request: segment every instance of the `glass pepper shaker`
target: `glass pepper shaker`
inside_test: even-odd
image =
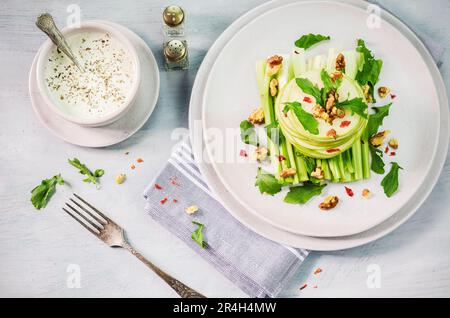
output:
[[[182,8],[178,6],[174,5],[170,5],[164,9],[163,14],[163,27],[165,35],[169,37],[176,36],[183,36],[185,32],[185,14]]]
[[[188,68],[189,64],[188,55],[187,43],[185,40],[174,39],[164,42],[164,50],[165,62],[166,70],[175,70],[179,69],[183,70]]]

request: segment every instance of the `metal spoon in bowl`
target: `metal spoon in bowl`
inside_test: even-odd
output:
[[[45,33],[46,33],[59,50],[63,52],[77,67],[83,74],[85,71],[81,64],[78,61],[66,41],[64,37],[60,31],[55,24],[52,16],[48,13],[44,13],[39,15],[36,21],[36,26]]]

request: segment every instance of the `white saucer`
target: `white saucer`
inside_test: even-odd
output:
[[[67,121],[52,111],[42,98],[37,85],[36,76],[36,63],[39,51],[34,58],[29,77],[29,91],[33,108],[37,116],[44,126],[61,139],[69,143],[86,147],[104,147],[116,144],[127,139],[141,128],[146,122],[154,110],[158,98],[160,83],[158,65],[151,50],[140,37],[128,29],[115,23],[97,20],[97,22],[108,24],[118,28],[123,32],[136,47],[141,65],[141,82],[135,102],[130,111],[117,121],[109,125],[95,128],[87,127],[83,127]]]
[[[376,240],[388,234],[406,222],[414,213],[416,208],[412,202],[407,204],[394,215],[385,221],[367,231],[355,235],[339,237],[325,238],[306,236],[285,231],[270,225],[243,207],[226,188],[219,178],[212,165],[204,146],[203,135],[201,129],[201,123],[193,124],[202,120],[202,103],[204,90],[209,73],[216,58],[228,41],[238,32],[241,27],[266,11],[284,4],[292,3],[299,0],[279,0],[266,3],[250,11],[240,18],[222,33],[208,52],[198,72],[192,91],[189,116],[190,137],[195,158],[203,176],[213,192],[231,214],[244,225],[261,235],[276,242],[294,247],[323,251],[341,250],[360,246]],[[434,184],[439,177],[447,152],[436,154],[435,163],[429,173],[429,183]],[[397,25],[412,38],[416,39],[409,29],[393,16],[387,13],[384,16]],[[424,183],[419,190],[424,192],[426,198],[433,188]],[[346,2],[361,6],[368,3],[357,0],[347,0]],[[441,135],[440,142],[448,142],[448,131]],[[443,116],[441,125],[448,128],[448,117]],[[441,79],[437,83],[440,91],[446,90]],[[440,79],[439,72],[435,68],[435,76]]]

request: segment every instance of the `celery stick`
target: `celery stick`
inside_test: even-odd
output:
[[[371,173],[371,169],[369,157],[369,142],[365,142],[361,140],[362,144],[362,159],[363,171],[363,175],[364,179],[370,179]]]
[[[307,169],[306,164],[302,156],[298,155],[296,155],[295,160],[296,158],[296,163],[298,171],[298,173],[297,174],[300,182],[304,182],[309,180],[308,172]]]
[[[290,162],[291,168],[292,168],[296,169],[296,173],[293,178],[293,182],[294,184],[298,184],[300,182],[298,172],[298,168],[297,166],[293,148],[292,144],[290,144],[287,140],[286,142],[288,157]]]
[[[353,164],[353,160],[352,157],[351,152],[352,151],[348,150],[343,153],[345,166],[347,171],[352,174],[355,172]]]
[[[355,172],[355,180],[359,180],[363,179],[362,157],[361,151],[362,152],[361,142],[358,140],[352,147],[353,164]]]
[[[297,53],[294,52],[291,56],[290,61],[292,65],[292,69],[294,74],[294,77],[298,78],[299,77],[307,70],[306,62],[305,51],[304,49],[297,49],[295,50]]]
[[[332,174],[332,180],[338,180],[341,178],[338,165],[336,163],[336,159],[334,158],[330,158],[328,161],[329,166]]]
[[[329,166],[328,161],[329,160],[325,159],[321,161],[322,169],[324,172],[324,176],[326,180],[331,180],[331,172]]]

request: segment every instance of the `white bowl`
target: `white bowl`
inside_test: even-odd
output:
[[[117,110],[104,116],[97,118],[85,118],[68,113],[61,105],[51,97],[50,92],[46,83],[44,71],[47,62],[52,51],[56,47],[50,39],[49,39],[42,45],[37,62],[36,73],[38,86],[41,94],[46,103],[49,105],[50,109],[68,121],[84,126],[94,127],[107,125],[115,121],[124,115],[131,107],[135,100],[140,82],[140,64],[138,55],[132,43],[114,26],[92,21],[84,21],[78,28],[68,27],[61,30],[62,34],[67,37],[78,33],[95,32],[105,32],[120,43],[123,47],[131,60],[133,64],[133,80],[125,101]]]

